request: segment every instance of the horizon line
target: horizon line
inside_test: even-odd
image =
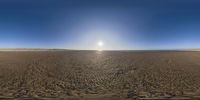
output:
[[[34,50],[32,51],[38,50],[36,51],[40,50],[38,51],[43,50],[41,51],[48,50],[62,50],[77,51],[99,51],[96,49],[76,49],[62,48],[0,48],[0,51],[11,51],[16,50],[25,51],[29,51]],[[179,48],[175,49],[106,49],[101,51],[200,51],[200,48],[182,48],[178,49]]]

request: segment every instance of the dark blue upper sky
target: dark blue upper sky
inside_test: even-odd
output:
[[[192,48],[200,48],[200,0],[0,0],[0,48],[58,48],[81,49],[98,49],[97,42],[101,40],[104,44],[103,49],[167,49]]]

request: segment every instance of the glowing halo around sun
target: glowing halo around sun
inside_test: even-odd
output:
[[[98,44],[99,47],[101,47],[105,44],[101,41],[99,41]]]
[[[104,44],[102,41],[98,41],[97,46],[98,44],[98,51],[102,51],[102,48]]]

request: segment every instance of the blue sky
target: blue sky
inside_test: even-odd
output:
[[[194,48],[200,48],[200,0],[0,0],[0,48],[55,48],[78,49],[98,49],[97,41],[103,41],[104,45],[102,49],[116,50],[155,49],[171,49]]]

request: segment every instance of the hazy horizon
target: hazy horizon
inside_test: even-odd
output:
[[[195,50],[199,51],[200,49],[200,48],[176,48],[178,49],[174,48],[172,49],[110,49],[100,50],[103,51],[169,51],[167,50],[172,51],[183,51],[181,50],[186,51],[195,51]],[[100,51],[97,49],[76,49],[62,48],[0,48],[0,51],[5,50],[12,50],[10,51],[17,50],[68,50],[83,51]]]

